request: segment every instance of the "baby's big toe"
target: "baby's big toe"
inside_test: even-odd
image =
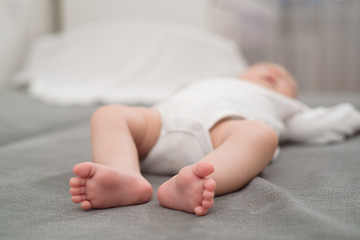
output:
[[[214,167],[211,163],[207,162],[199,162],[193,165],[193,170],[195,174],[196,175],[203,178],[208,176],[209,175],[214,172]]]
[[[73,173],[78,176],[84,178],[91,178],[95,173],[95,164],[93,163],[88,162],[84,162],[82,163],[76,164],[73,169]]]

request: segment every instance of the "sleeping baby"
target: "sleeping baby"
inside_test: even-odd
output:
[[[73,171],[76,176],[70,179],[70,191],[73,203],[81,203],[81,207],[85,210],[141,204],[151,200],[153,189],[149,182],[142,176],[141,171],[160,174],[173,174],[174,176],[160,186],[157,192],[158,201],[164,207],[191,213],[201,216],[206,214],[213,205],[215,196],[229,193],[239,190],[261,172],[279,152],[279,142],[284,140],[315,144],[323,144],[342,141],[360,130],[360,114],[351,104],[342,104],[332,107],[310,108],[296,99],[297,87],[295,80],[283,67],[268,63],[259,63],[252,66],[238,78],[219,78],[200,81],[185,87],[169,99],[151,108],[110,105],[102,107],[93,114],[91,121],[92,151],[93,162],[86,162],[75,165]]]

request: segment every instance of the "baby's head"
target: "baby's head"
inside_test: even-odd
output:
[[[286,70],[282,67],[278,65],[271,63],[261,62],[253,65],[245,72],[240,76],[241,79],[253,82],[261,85],[274,91],[291,98],[297,98],[297,85],[295,80],[293,76]]]

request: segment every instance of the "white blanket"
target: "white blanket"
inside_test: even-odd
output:
[[[235,44],[214,34],[179,24],[145,20],[108,20],[75,27],[57,35],[44,37],[36,42],[32,49],[25,68],[16,77],[16,84],[29,84],[29,93],[40,100],[59,105],[87,105],[95,102],[133,104],[153,104],[168,97],[175,91],[189,83],[209,77],[236,76],[246,68],[246,63]]]

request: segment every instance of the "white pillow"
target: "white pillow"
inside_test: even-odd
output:
[[[246,68],[246,64],[235,44],[214,34],[180,24],[150,20],[110,20],[75,27],[58,35],[48,36],[38,40],[32,48],[26,67],[16,78],[18,84],[29,83],[29,93],[40,100],[60,105],[87,105],[95,102],[133,104],[153,104],[168,97],[177,90],[187,84],[204,78],[224,76],[236,76]]]

